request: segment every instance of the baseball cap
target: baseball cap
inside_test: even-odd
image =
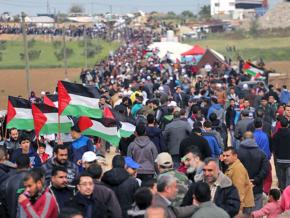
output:
[[[168,167],[173,166],[173,162],[172,158],[170,154],[166,152],[161,152],[163,153],[158,154],[157,158],[155,159],[155,163],[159,164],[157,165]]]
[[[133,169],[137,169],[140,168],[140,165],[131,158],[132,157],[127,156],[126,158],[125,156],[125,163],[127,166],[128,167]]]
[[[92,162],[98,159],[97,158],[97,157],[95,153],[91,151],[88,151],[84,153],[82,157],[82,162]]]

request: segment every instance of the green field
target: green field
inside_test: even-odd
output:
[[[290,60],[290,37],[274,37],[270,38],[269,37],[265,38],[257,38],[235,39],[236,40],[226,38],[222,39],[217,39],[197,40],[199,41],[193,40],[187,41],[187,43],[194,44],[198,44],[206,48],[211,48],[216,50],[226,56],[231,58],[235,61],[239,53],[244,59],[256,60],[261,57],[266,61],[285,61]],[[230,52],[225,50],[229,46],[236,46],[236,52]]]
[[[61,42],[58,42],[58,44],[51,42],[39,41],[35,41],[32,46],[28,50],[41,51],[39,56],[35,59],[30,61],[30,68],[54,68],[63,67],[64,63],[63,59],[57,59],[55,52],[61,57],[63,52],[61,50],[63,46]],[[4,41],[4,45],[0,42],[0,69],[15,69],[24,67],[24,60],[21,59],[20,53],[23,53],[23,41]],[[91,67],[95,64],[106,58],[110,52],[116,50],[120,46],[120,42],[109,42],[102,40],[88,40],[88,52],[91,51],[92,53],[88,59],[87,57],[87,66]],[[80,41],[70,41],[66,42],[67,49],[71,49],[72,53],[67,60],[68,67],[86,67],[85,49],[83,41],[79,40]]]

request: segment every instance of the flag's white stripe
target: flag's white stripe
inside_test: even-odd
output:
[[[107,135],[111,135],[114,136],[118,134],[118,132],[117,127],[106,127],[101,123],[97,121],[92,120],[93,124],[92,128],[91,126],[90,128],[95,131],[98,132],[100,132]]]
[[[16,112],[15,118],[14,116],[13,119],[33,119],[32,112],[32,110],[31,109],[23,108],[15,108]]]
[[[95,98],[91,98],[78,95],[73,94],[69,94],[69,95],[71,99],[70,104],[73,105],[78,105],[85,106],[91,108],[99,108],[99,99]]]
[[[134,132],[136,128],[136,126],[130,123],[126,122],[121,122],[122,126],[121,127],[122,130],[129,132]]]
[[[58,123],[58,113],[44,113],[44,114],[47,118],[47,122],[45,123]],[[60,116],[60,123],[68,123],[72,121],[66,116]]]

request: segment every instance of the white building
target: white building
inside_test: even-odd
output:
[[[211,0],[211,14],[212,16],[219,15],[232,15],[236,8],[236,1],[234,0]]]

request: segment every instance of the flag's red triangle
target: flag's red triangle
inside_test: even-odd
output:
[[[52,99],[50,99],[45,95],[43,99],[43,103],[47,105],[52,107],[56,107],[56,105],[50,100]]]
[[[71,100],[71,99],[66,89],[62,83],[62,81],[58,81],[58,113],[61,115],[65,109],[69,104],[69,103]]]
[[[90,118],[89,118],[85,116],[81,116],[78,121],[78,126],[81,131],[82,132],[87,129],[93,126],[93,123]]]
[[[105,118],[115,120],[115,117],[113,113],[109,107],[105,107],[103,111],[103,118]]]
[[[39,136],[39,134],[42,128],[46,123],[47,122],[47,118],[38,107],[34,104],[32,104],[32,111],[34,122],[34,126],[36,135]]]
[[[8,98],[8,102],[7,113],[6,122],[7,124],[13,119],[16,114],[16,111],[14,107]]]

